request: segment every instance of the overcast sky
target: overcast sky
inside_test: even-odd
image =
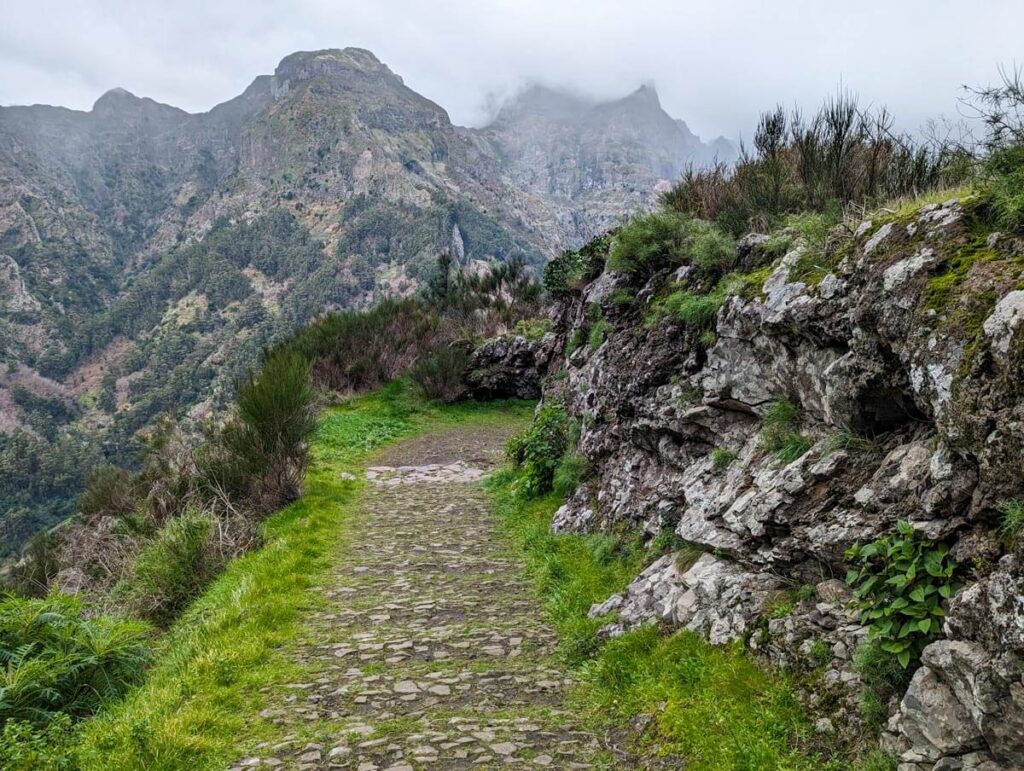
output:
[[[0,23],[0,104],[50,103],[87,110],[102,92],[115,86],[193,111],[203,111],[240,93],[257,74],[271,73],[279,60],[292,51],[351,46],[369,48],[413,88],[445,107],[457,124],[476,125],[487,119],[488,106],[529,80],[564,85],[598,96],[618,96],[649,80],[655,82],[665,108],[705,138],[720,134],[749,137],[759,110],[778,102],[812,108],[842,83],[866,103],[887,104],[905,128],[915,129],[931,116],[955,117],[960,86],[994,81],[998,65],[1024,61],[1024,0],[864,0],[842,3],[823,0],[363,0],[36,0],[4,3]]]

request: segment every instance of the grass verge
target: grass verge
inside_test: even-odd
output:
[[[529,500],[515,494],[516,473],[506,468],[488,481],[495,507],[515,547],[523,554],[551,620],[559,635],[564,656],[577,670],[580,683],[573,696],[579,710],[594,724],[611,731],[623,730],[640,715],[653,716],[639,741],[641,752],[690,769],[814,769],[880,771],[889,767],[888,760],[877,755],[858,761],[831,757],[829,748],[816,751],[811,721],[799,703],[793,683],[783,675],[764,671],[745,653],[741,645],[713,647],[697,634],[684,630],[669,635],[650,625],[602,644],[595,635],[602,622],[586,617],[591,605],[624,588],[650,558],[637,544],[621,546],[609,536],[558,535],[550,533],[551,516],[562,501],[555,495]]]

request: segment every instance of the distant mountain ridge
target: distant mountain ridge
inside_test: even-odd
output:
[[[646,84],[621,99],[606,101],[589,100],[567,91],[534,84],[506,103],[489,126],[475,133],[501,158],[511,184],[548,200],[566,219],[560,225],[583,242],[629,212],[650,207],[656,192],[681,175],[689,165],[701,167],[719,162],[730,163],[736,158],[736,149],[722,136],[705,145],[681,120],[671,118],[662,108],[654,87]]]
[[[462,262],[521,259],[534,265],[608,227],[629,211],[652,205],[658,189],[690,162],[707,163],[716,153],[663,111],[648,87],[614,102],[590,103],[560,92],[526,92],[503,108],[491,125],[480,130],[454,126],[443,108],[412,90],[368,50],[350,49],[293,53],[235,98],[197,115],[115,88],[103,94],[88,112],[48,106],[0,107],[0,472],[29,480],[0,494],[0,527],[17,519],[8,542],[70,511],[83,466],[128,453],[134,434],[162,411],[201,418],[256,358],[262,346],[328,309],[363,306],[382,295],[410,293],[431,274],[439,251],[448,250]]]

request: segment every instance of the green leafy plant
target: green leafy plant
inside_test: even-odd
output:
[[[573,353],[581,347],[587,339],[587,333],[581,328],[576,328],[571,331],[567,338],[565,346],[565,354],[566,358],[571,357]]]
[[[958,566],[951,556],[947,544],[930,541],[920,536],[909,523],[900,521],[894,534],[866,544],[858,544],[846,551],[846,559],[853,564],[845,579],[853,588],[861,622],[869,626],[869,639],[878,642],[880,649],[895,656],[900,665],[905,668],[918,659],[925,646],[939,633],[945,612],[942,602],[955,594],[962,584],[956,578]]]
[[[524,432],[512,438],[506,448],[508,458],[522,472],[519,490],[528,497],[537,497],[552,490],[555,473],[570,446],[570,422],[564,408],[558,404],[547,404],[540,409],[530,427]]]
[[[600,274],[605,262],[613,234],[608,233],[594,239],[577,251],[566,250],[545,265],[543,281],[545,289],[554,296],[563,296],[577,291]]]
[[[72,597],[52,593],[43,599],[28,599],[9,596],[0,601],[0,724],[16,719],[43,726],[62,712],[76,719],[93,713],[104,700],[118,697],[139,680],[150,660],[148,640],[150,629],[144,624],[103,616],[89,617],[90,610],[84,603]]]
[[[602,317],[593,322],[588,333],[588,345],[591,350],[597,350],[603,343],[607,336],[608,331],[612,329],[611,323]]]
[[[626,273],[649,273],[667,265],[683,263],[685,257],[688,238],[687,218],[676,213],[659,211],[639,216],[616,233],[608,258],[607,266],[610,270]]]
[[[24,720],[7,720],[0,732],[0,767],[6,771],[72,771],[76,766],[72,753],[72,720],[66,713],[57,713],[41,727]]]
[[[543,338],[551,329],[551,320],[544,318],[533,318],[529,319],[522,319],[515,323],[514,333],[530,341],[537,341]]]
[[[685,290],[680,290],[668,295],[661,304],[665,312],[682,322],[685,326],[698,330],[709,330],[713,328],[720,308],[724,299],[722,295],[717,293],[707,294],[700,294]]]

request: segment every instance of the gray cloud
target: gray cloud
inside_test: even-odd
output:
[[[352,46],[369,48],[417,90],[444,106],[458,124],[480,124],[495,101],[530,80],[565,85],[599,97],[622,95],[644,81],[655,81],[665,108],[703,136],[748,134],[760,110],[778,102],[812,108],[841,83],[868,103],[888,105],[905,128],[916,129],[930,117],[955,116],[960,86],[993,81],[998,64],[1010,64],[1021,55],[1020,30],[1024,28],[1024,4],[1013,0],[909,0],[844,4],[807,0],[709,2],[688,0],[381,0],[244,0],[206,1],[45,0],[6,7],[0,31],[0,104],[50,103],[85,109],[105,90],[115,85],[196,112],[237,95],[256,75],[270,72],[282,57],[295,50]]]

